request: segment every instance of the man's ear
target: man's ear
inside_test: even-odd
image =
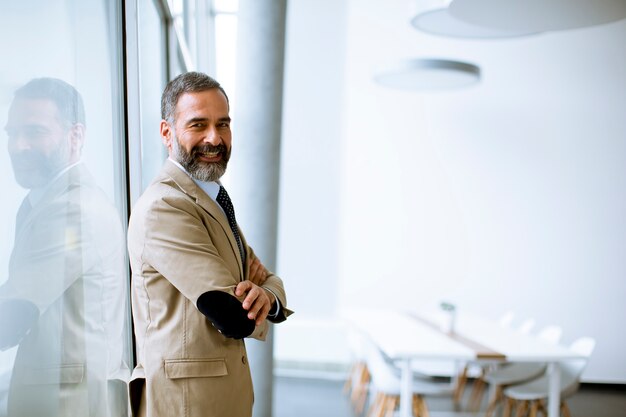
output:
[[[71,150],[73,154],[80,155],[85,139],[85,126],[81,123],[75,123],[70,130],[70,144]]]
[[[160,133],[162,140],[162,142],[169,152],[171,151],[172,145],[172,140],[174,136],[172,127],[170,125],[166,120],[161,120],[160,127]]]

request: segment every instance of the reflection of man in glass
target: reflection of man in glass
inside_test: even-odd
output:
[[[81,96],[72,86],[58,79],[43,78],[33,80],[17,90],[9,112],[6,130],[11,161],[17,182],[29,191],[17,214],[15,241],[9,265],[9,278],[0,288],[0,350],[19,345],[13,369],[8,396],[8,416],[122,416],[127,414],[125,387],[129,367],[123,362],[127,351],[126,327],[127,305],[124,253],[124,240],[118,213],[95,183],[80,159],[85,133],[85,115]]]

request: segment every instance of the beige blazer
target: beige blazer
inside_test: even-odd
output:
[[[168,159],[160,173],[137,202],[132,210],[128,234],[128,246],[132,271],[132,306],[137,354],[137,365],[134,369],[130,388],[132,409],[135,415],[154,417],[212,417],[251,417],[253,390],[244,341],[227,338],[217,331],[210,322],[196,307],[198,297],[208,291],[221,291],[234,295],[235,286],[247,277],[248,271],[243,269],[237,244],[226,217],[216,203],[198,187],[192,179]],[[281,279],[271,273],[263,286],[277,295],[286,316],[292,313],[286,307],[286,297]],[[253,336],[261,340],[265,339],[267,323],[256,328]],[[242,233],[241,237],[249,259],[255,259],[254,252],[248,247]]]
[[[16,238],[9,265],[9,279],[0,288],[0,304],[9,300],[26,300],[37,307],[39,314],[37,321],[18,346],[8,397],[8,417],[68,417],[73,416],[118,417],[128,414],[126,387],[129,377],[128,311],[126,301],[128,297],[123,229],[119,214],[82,164],[78,164],[67,171],[45,188],[39,190],[40,195],[29,212],[16,226]]]

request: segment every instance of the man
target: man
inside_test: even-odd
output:
[[[243,337],[253,337],[264,340],[267,330],[266,318],[275,323],[284,321],[291,312],[287,309],[284,289],[280,278],[267,271],[246,242],[236,223],[232,203],[218,180],[224,174],[231,151],[231,135],[228,98],[218,82],[201,73],[191,72],[177,77],[166,86],[162,97],[160,134],[170,156],[161,172],[137,202],[132,211],[128,235],[128,243],[132,272],[132,303],[137,352],[137,364],[131,382],[131,404],[136,415],[154,417],[182,416],[191,417],[246,417],[251,415],[253,399],[252,385]]]
[[[128,377],[127,299],[123,233],[118,213],[95,183],[80,159],[85,136],[85,114],[81,96],[72,86],[58,79],[40,78],[31,81],[16,91],[5,128],[8,138],[8,148],[16,181],[29,191],[17,213],[15,240],[9,264],[9,277],[0,288],[0,350],[18,345],[8,396],[8,415],[30,417],[93,416],[112,417],[127,414],[126,381]]]

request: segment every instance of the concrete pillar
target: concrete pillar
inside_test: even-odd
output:
[[[283,75],[286,9],[286,0],[239,0],[236,88],[233,104],[233,155],[229,168],[229,191],[233,197],[237,218],[249,243],[267,268],[274,271],[276,266],[276,253],[281,132],[282,120]],[[246,341],[255,392],[254,417],[272,417],[273,376],[273,332],[270,331],[267,342]]]

